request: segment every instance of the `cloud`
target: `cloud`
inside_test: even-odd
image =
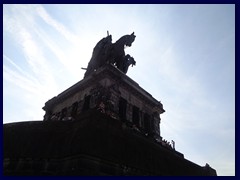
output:
[[[29,79],[31,79],[36,82],[38,80],[29,74],[25,72],[27,71],[25,71],[21,68],[15,63],[14,62],[13,60],[12,60],[4,54],[3,56],[3,60],[7,60],[7,62],[8,62],[21,74],[17,76],[24,76],[28,78]]]
[[[39,26],[36,21],[36,17],[37,17],[36,13],[33,9],[37,8],[42,10],[41,6],[35,6],[37,5],[29,6],[24,6],[18,5],[20,6],[12,6],[8,7],[9,9],[14,10],[13,14],[9,15],[8,13],[4,15],[4,28],[7,33],[10,33],[13,38],[21,48],[24,55],[24,59],[28,64],[30,69],[34,73],[30,75],[35,77],[44,84],[47,84],[55,87],[54,89],[56,90],[56,86],[55,81],[56,81],[53,75],[55,70],[54,71],[54,66],[51,62],[51,60],[45,58],[46,50],[45,46],[50,47],[50,50],[57,56],[57,60],[63,63],[64,66],[69,67],[67,65],[69,61],[68,57],[64,54],[62,49],[58,48],[58,46],[54,43],[52,39],[45,37],[46,33],[44,33],[44,29]],[[71,37],[68,32],[66,34],[64,29],[65,36],[69,35]],[[46,17],[53,21],[50,16]],[[15,28],[10,28],[15,24]],[[55,21],[56,27],[58,25]],[[31,11],[26,11],[26,9],[29,10]]]
[[[59,22],[47,13],[43,6],[39,5],[36,8],[37,15],[39,15],[48,25],[52,27],[59,33],[68,41],[68,45],[61,44],[57,44],[58,42],[62,42],[63,40],[62,38],[60,41],[56,41],[56,39],[51,37],[48,32],[44,31],[41,26],[36,26],[34,29],[35,32],[40,38],[43,41],[44,45],[48,47],[49,49],[57,58],[64,66],[68,72],[68,73],[72,74],[72,78],[76,80],[78,80],[80,76],[84,73],[81,69],[82,66],[86,66],[91,56],[92,43],[86,43],[89,42],[89,38],[80,37],[79,35],[74,34],[70,32],[68,28]]]
[[[35,8],[35,9],[38,14],[46,23],[54,28],[65,37],[65,38],[73,43],[77,43],[78,39],[78,37],[72,33],[62,24],[56,20],[51,16],[49,15],[45,9],[41,5],[37,5]]]
[[[25,99],[25,104],[29,107],[25,107],[25,116],[39,119],[39,115],[43,116],[43,112],[41,109],[45,102],[60,92],[59,88],[61,85],[56,82],[66,81],[67,77],[71,74],[75,75],[75,77],[78,81],[79,71],[81,66],[76,66],[76,63],[68,63],[74,61],[75,61],[79,64],[80,60],[77,61],[79,53],[79,50],[75,47],[80,44],[79,40],[76,36],[72,34],[62,25],[48,15],[44,9],[40,6],[33,5],[33,6],[12,5],[4,7],[4,35],[9,34],[14,42],[16,47],[20,49],[21,53],[25,56],[14,56],[14,54],[10,55],[14,57],[13,60],[4,54],[3,57],[4,58],[3,73],[4,81],[10,83],[15,87],[24,90],[22,96],[17,98],[20,100],[23,96]],[[68,41],[73,45],[69,47],[64,49],[60,48],[46,30],[38,24],[37,19],[39,15],[58,32]],[[45,55],[49,57],[49,53],[55,54],[56,58],[54,59],[46,59]],[[67,76],[58,75],[58,73],[64,72],[67,68],[69,75]],[[4,86],[4,92],[7,92],[8,86]],[[71,78],[67,80],[72,83],[75,79]],[[10,110],[5,108],[5,113],[3,114],[10,114],[6,112]],[[72,49],[72,46],[75,48],[72,52],[67,49]],[[27,66],[21,66],[22,63],[27,63]],[[33,10],[37,8],[38,10],[38,14]],[[5,93],[6,96],[12,96],[9,94]],[[32,103],[32,99],[34,99],[34,106]],[[62,62],[63,66],[57,63]],[[8,120],[4,118],[5,123]],[[67,56],[69,52],[71,55]]]
[[[4,65],[3,66],[3,78],[8,81],[23,89],[27,90],[30,93],[35,94],[38,90],[38,85],[36,83],[29,79],[25,77],[13,70]]]
[[[35,117],[31,112],[35,112],[35,115],[43,114],[41,108],[44,104],[44,99],[46,100],[57,93],[57,86],[51,70],[42,50],[40,44],[36,40],[32,33],[33,31],[32,27],[34,27],[34,14],[31,10],[28,15],[24,12],[22,12],[26,10],[24,6],[5,6],[4,21],[4,35],[9,34],[14,42],[16,47],[20,49],[23,55],[24,56],[14,56],[14,54],[9,55],[14,57],[14,61],[5,54],[3,56],[4,59],[3,70],[4,85],[6,82],[11,83],[16,90],[21,89],[23,90],[21,96],[18,96],[15,100],[16,104],[21,98],[25,99],[25,107],[23,107],[21,114],[25,111],[27,112],[24,117],[29,120]],[[11,114],[9,115],[10,108],[5,108],[4,113],[6,117],[7,113],[10,117],[4,118],[4,122],[9,121],[14,121]],[[9,98],[5,97],[4,105],[6,103],[6,99],[12,99],[10,94],[5,93],[5,96],[9,96]],[[4,87],[4,92],[7,92],[9,87],[5,85]],[[12,106],[12,108],[16,108],[17,104]],[[22,66],[23,63],[28,65],[26,66]],[[31,117],[28,116],[31,114]]]

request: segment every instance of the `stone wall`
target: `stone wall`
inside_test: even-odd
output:
[[[54,121],[28,122],[5,124],[3,128],[3,174],[6,175],[63,175],[114,175],[119,176],[126,175],[175,176],[205,176],[216,175],[216,171],[208,166],[200,166],[184,158],[184,155],[173,149],[170,149],[162,143],[154,140],[154,138],[147,136],[133,128],[127,126],[121,122],[95,110],[91,110],[77,121],[64,121],[58,122]]]

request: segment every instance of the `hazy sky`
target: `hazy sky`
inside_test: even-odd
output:
[[[127,48],[125,52],[133,56],[137,63],[135,67],[130,67],[127,75],[135,81],[143,88],[163,103],[166,112],[161,115],[161,136],[165,139],[175,141],[176,150],[184,154],[186,159],[203,166],[207,163],[217,171],[218,175],[235,175],[235,5],[160,5],[3,5],[3,123],[36,120],[42,120],[44,113],[42,109],[45,102],[79,81],[83,78],[84,72],[80,67],[86,67],[91,57],[93,48],[99,40],[106,36],[108,29],[114,42],[124,35],[135,32],[136,38],[131,47]]]

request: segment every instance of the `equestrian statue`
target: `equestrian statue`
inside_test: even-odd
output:
[[[135,38],[134,32],[130,35],[125,35],[123,36],[118,40],[114,43],[112,43],[112,36],[107,33],[107,37],[102,38],[96,45],[93,50],[92,56],[88,64],[88,68],[81,68],[86,70],[84,77],[86,77],[99,68],[106,64],[112,64],[124,73],[126,74],[130,65],[136,65],[135,59],[128,54],[126,56],[125,53],[124,48],[128,46],[129,47],[131,47],[132,43],[134,42]]]

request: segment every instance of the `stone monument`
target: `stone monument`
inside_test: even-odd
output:
[[[209,166],[200,166],[184,158],[184,155],[176,150],[174,140],[172,144],[162,138],[160,131],[160,115],[165,112],[163,104],[146,91],[137,83],[126,75],[129,66],[136,64],[134,58],[124,52],[124,46],[131,46],[136,37],[133,32],[132,34],[123,36],[116,42],[112,44],[112,36],[109,34],[98,42],[94,48],[83,79],[56,96],[46,102],[43,108],[45,112],[43,121],[35,122],[27,122],[8,124],[4,125],[4,175],[115,175],[119,176],[128,175],[149,175],[154,176],[165,175],[169,176],[190,175],[203,176],[216,175],[216,171]]]

